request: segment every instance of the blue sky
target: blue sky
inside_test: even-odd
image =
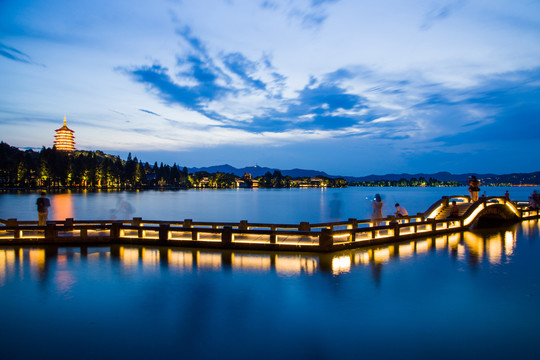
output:
[[[486,173],[532,172],[540,170],[540,1],[462,0],[361,1],[357,0],[129,0],[46,0],[38,1],[0,0],[0,140],[19,147],[53,146],[54,130],[62,125],[64,114],[75,133],[78,149],[99,150],[124,156],[130,152],[141,160],[200,167],[227,163],[237,167],[256,165],[287,169],[298,168],[322,170],[334,175],[358,175],[447,171],[455,173],[475,172]]]

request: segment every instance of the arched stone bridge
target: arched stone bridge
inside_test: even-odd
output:
[[[449,218],[453,200],[459,209],[459,216],[455,219],[461,221],[463,227],[477,227],[493,225],[499,225],[503,223],[517,222],[521,220],[524,207],[524,203],[514,202],[507,200],[503,197],[481,197],[477,202],[471,202],[469,196],[453,196],[449,197],[444,197],[432,205],[425,213],[427,219],[432,219],[443,220]]]

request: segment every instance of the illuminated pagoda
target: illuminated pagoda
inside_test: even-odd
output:
[[[70,152],[75,150],[74,133],[74,131],[68,128],[66,124],[66,116],[64,116],[64,123],[62,127],[56,130],[54,145],[57,150],[66,151]]]

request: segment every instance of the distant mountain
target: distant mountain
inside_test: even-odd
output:
[[[209,173],[221,172],[224,173],[231,173],[237,176],[242,176],[246,173],[250,173],[252,177],[264,176],[268,172],[272,173],[275,171],[279,171],[285,176],[290,176],[294,178],[299,177],[311,177],[320,176],[333,177],[335,176],[330,176],[324,172],[313,170],[296,169],[288,170],[284,170],[272,168],[256,166],[245,167],[239,169],[227,164],[223,164],[225,165],[220,165],[207,167],[195,168],[188,168],[189,173],[194,173],[200,171],[205,171]]]
[[[498,175],[494,174],[480,174],[476,173],[456,174],[452,174],[448,172],[426,173],[409,174],[405,173],[399,174],[373,175],[358,177],[344,176],[343,178],[349,181],[375,181],[382,180],[397,181],[403,178],[409,180],[412,178],[418,178],[422,177],[426,179],[432,178],[441,181],[456,181],[463,184],[467,184],[469,176],[474,175],[485,184],[496,183],[508,183],[516,185],[523,184],[540,184],[540,171],[537,172],[529,173],[519,173]]]
[[[489,184],[508,183],[516,185],[523,184],[540,184],[540,172],[504,174],[503,175],[470,173],[460,174],[452,174],[447,172],[407,174],[409,173],[377,175],[370,175],[361,177],[353,176],[343,176],[329,175],[325,172],[314,170],[298,169],[284,170],[272,168],[256,166],[244,167],[239,169],[227,164],[223,165],[197,168],[188,168],[189,173],[194,173],[200,171],[205,171],[209,173],[221,172],[234,174],[240,177],[247,173],[251,174],[254,177],[263,176],[268,172],[280,171],[285,176],[290,176],[294,178],[301,177],[308,177],[323,176],[331,178],[343,178],[348,181],[375,181],[382,180],[397,181],[403,179],[409,180],[413,178],[419,179],[421,177],[427,179],[432,178],[441,181],[456,181],[463,184],[467,184],[468,177],[474,175],[485,184]]]

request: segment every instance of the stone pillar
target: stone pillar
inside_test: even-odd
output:
[[[299,231],[311,231],[311,228],[309,222],[300,222],[299,227]]]
[[[232,238],[233,236],[232,231],[232,227],[230,226],[224,226],[222,230],[222,244],[227,247],[228,245],[229,247],[232,243]]]
[[[64,225],[67,231],[68,230],[73,230],[74,223],[74,219],[72,218],[66,218],[65,221]]]
[[[56,224],[52,222],[48,222],[46,223],[45,236],[45,240],[48,241],[54,241],[56,237]]]
[[[110,240],[115,240],[119,239],[121,226],[122,223],[118,221],[113,221],[115,222],[112,222],[110,230]]]
[[[320,233],[319,236],[319,248],[325,251],[330,251],[333,245],[333,231],[329,229],[325,228],[323,228]]]
[[[167,243],[169,237],[170,225],[171,224],[165,223],[161,223],[159,226],[159,243],[163,243],[161,244]]]

